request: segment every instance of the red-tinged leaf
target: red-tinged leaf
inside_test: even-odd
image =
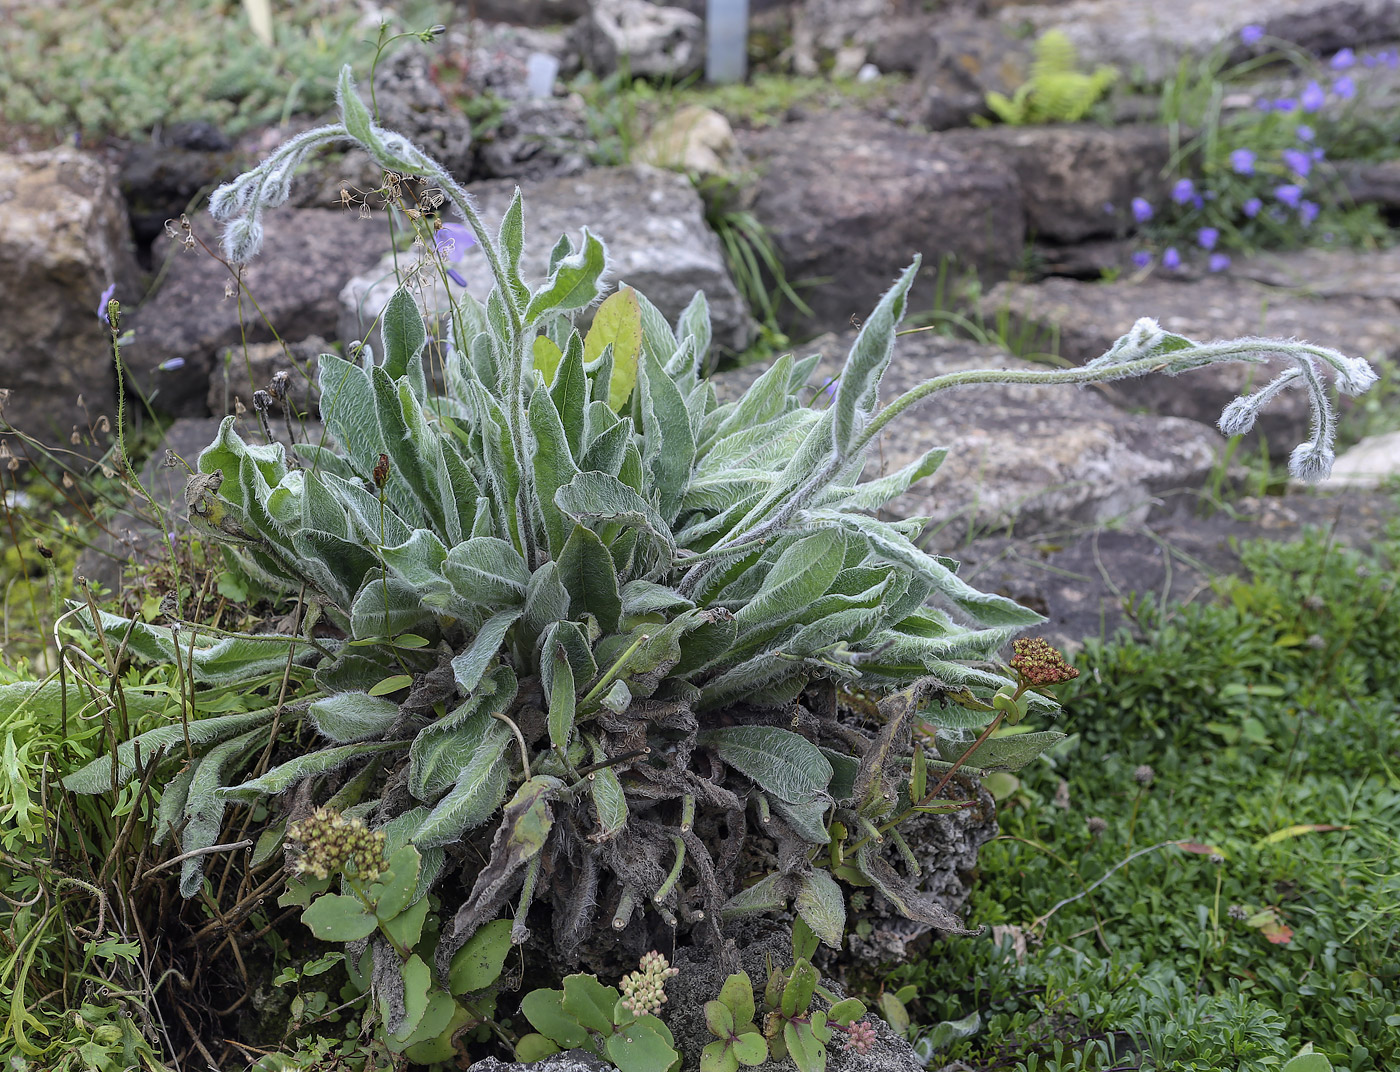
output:
[[[1294,934],[1294,929],[1280,922],[1269,925],[1261,929],[1262,933],[1270,943],[1278,945],[1289,944]]]

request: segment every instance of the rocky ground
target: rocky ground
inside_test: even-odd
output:
[[[1374,360],[1385,372],[1381,397],[1394,398],[1393,367],[1400,354],[1400,254],[1312,250],[1240,260],[1219,276],[1131,272],[1123,209],[1134,196],[1159,194],[1172,143],[1154,124],[972,128],[988,90],[1012,91],[1029,69],[1026,29],[1064,28],[1088,62],[1108,62],[1149,81],[1218,49],[1248,56],[1238,31],[1251,22],[1318,55],[1400,40],[1400,4],[1391,0],[1155,0],[1084,0],[1026,5],[984,0],[933,6],[908,0],[754,1],[755,30],[786,42],[778,61],[793,72],[902,73],[907,79],[878,105],[828,112],[807,105],[739,131],[710,113],[637,146],[629,165],[596,167],[597,136],[576,93],[533,96],[526,85],[530,54],[555,56],[565,77],[584,67],[606,75],[627,55],[634,73],[678,80],[703,64],[701,0],[666,7],[641,0],[478,0],[436,53],[406,48],[382,66],[375,86],[386,125],[402,129],[444,160],[494,219],[519,183],[528,209],[527,277],[539,278],[555,236],[588,224],[608,242],[618,283],[634,284],[673,317],[699,288],[709,295],[718,345],[736,355],[755,338],[755,327],[692,182],[657,163],[730,176],[768,236],[813,313],[788,325],[801,353],[822,352],[818,387],[851,343],[854,323],[917,252],[928,278],[911,311],[929,313],[942,259],[979,273],[981,302],[965,312],[1026,338],[1055,339],[1060,357],[1078,364],[1099,355],[1141,315],[1193,337],[1298,336]],[[201,125],[165,131],[157,142],[1,154],[0,371],[7,419],[29,435],[57,444],[115,414],[118,386],[98,296],[113,284],[130,336],[122,350],[129,399],[175,419],[166,444],[191,462],[225,413],[239,413],[244,435],[258,438],[250,395],[281,368],[304,375],[325,346],[361,340],[391,292],[394,269],[415,256],[395,249],[386,214],[343,204],[380,181],[361,155],[319,162],[299,180],[292,204],[268,216],[265,251],[241,276],[253,303],[218,257],[213,221],[188,207],[289,133],[271,129],[234,142]],[[1057,643],[1136,623],[1123,596],[1137,590],[1162,601],[1206,597],[1213,574],[1236,568],[1233,540],[1327,524],[1344,540],[1363,543],[1394,515],[1393,499],[1372,489],[1400,466],[1396,435],[1364,443],[1339,463],[1334,491],[1241,499],[1213,510],[1201,488],[1229,489],[1240,475],[1212,421],[1258,370],[1235,369],[1086,390],[996,388],[955,394],[916,413],[885,438],[871,469],[895,468],[936,445],[950,448],[940,472],[890,506],[900,516],[929,516],[932,544],[961,558],[972,581],[1042,609]],[[1005,348],[925,331],[905,336],[887,383],[891,393],[940,372],[973,367],[1029,367]],[[1337,164],[1355,199],[1400,213],[1400,165]],[[162,537],[132,517],[82,568],[114,582],[116,562],[158,549]],[[1281,405],[1262,424],[1262,443],[1278,458],[1307,433],[1305,406]],[[455,103],[489,93],[500,107],[489,130],[476,128]],[[160,499],[182,510],[180,479],[153,462],[146,474]],[[458,267],[471,292],[484,297],[486,269],[469,254]],[[446,308],[454,295],[437,283],[422,295],[430,313]],[[720,376],[720,392],[733,391],[761,371],[755,366]],[[298,401],[314,420],[314,394],[303,379]]]

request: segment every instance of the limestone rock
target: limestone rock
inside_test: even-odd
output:
[[[535,27],[571,22],[588,13],[588,0],[475,0],[472,9],[476,17],[486,22],[507,23]]]
[[[914,75],[908,87],[900,93],[909,119],[929,130],[944,130],[966,126],[974,116],[992,116],[986,104],[986,93],[994,91],[1009,96],[1030,76],[1031,53],[1026,41],[992,20],[942,19],[918,32],[893,35],[873,49],[872,58],[882,70],[899,70],[912,60]],[[894,50],[911,52],[908,61]]]
[[[979,308],[989,321],[1008,312],[1014,322],[1028,323],[1057,336],[1059,356],[1081,364],[1105,352],[1141,316],[1155,317],[1165,329],[1200,341],[1247,336],[1296,338],[1335,348],[1349,355],[1374,360],[1400,356],[1400,323],[1395,302],[1339,293],[1323,298],[1292,296],[1248,279],[1215,276],[1195,280],[1152,276],[1144,280],[1122,279],[1108,284],[1051,278],[1036,284],[1001,283],[984,297]],[[1169,378],[1160,376],[1118,381],[1108,386],[1108,394],[1125,406],[1215,424],[1223,407],[1243,392],[1266,384],[1286,364],[1277,358],[1267,365],[1221,364]],[[1303,393],[1289,389],[1262,411],[1257,427],[1275,456],[1284,456],[1308,435],[1309,407]]]
[[[635,155],[637,161],[695,176],[707,177],[729,175],[737,169],[742,159],[733,130],[725,117],[713,109],[692,105],[684,107],[664,118],[653,127]]]
[[[207,413],[207,403],[216,355],[223,349],[245,341],[258,344],[274,338],[262,315],[266,316],[281,337],[295,339],[334,334],[339,313],[338,293],[346,280],[375,264],[391,242],[384,217],[361,219],[352,211],[282,208],[265,213],[263,251],[242,272],[248,290],[256,297],[262,316],[246,296],[224,298],[233,277],[226,268],[198,248],[177,252],[160,290],[129,318],[136,340],[124,353],[133,382],[157,410],[176,416],[201,416]],[[218,228],[203,212],[191,222],[197,236],[217,250]]]
[[[987,168],[937,136],[921,135],[868,115],[844,113],[746,133],[739,141],[761,175],[752,211],[773,241],[790,282],[822,280],[799,291],[814,313],[809,325],[822,330],[846,327],[852,316],[864,316],[916,253],[923,253],[925,274],[936,275],[941,257],[952,255],[961,269],[977,268],[984,282],[1002,278],[1021,258],[1025,238],[1023,205],[1016,176]]]
[[[1003,529],[1021,534],[1046,530],[1071,520],[1086,522],[1145,518],[1155,496],[1167,489],[1199,485],[1215,464],[1224,440],[1212,429],[1194,421],[1127,415],[1093,389],[1021,385],[971,386],[947,393],[908,412],[890,429],[867,463],[866,479],[899,469],[937,446],[949,451],[938,471],[884,508],[894,517],[930,516],[931,546],[955,552],[972,532]],[[921,332],[900,338],[880,392],[886,402],[928,378],[953,371],[984,368],[1032,369],[1037,367],[994,348]],[[826,383],[838,372],[854,334],[816,340],[798,352],[825,354],[811,382]],[[761,370],[750,368],[719,377],[721,394],[734,390]]]
[[[1170,158],[1171,148],[1167,132],[1159,126],[1116,127],[1109,130],[1090,123],[1019,127],[1004,126],[946,133],[944,143],[991,168],[1010,171],[1019,178],[1028,234],[1038,241],[1058,245],[1070,245],[1115,234],[1123,225],[1132,199],[1139,195],[1152,200],[1164,184],[1160,177]]]
[[[579,175],[523,183],[526,236],[523,271],[527,284],[538,285],[547,273],[549,252],[560,233],[568,233],[577,241],[585,224],[607,244],[612,264],[610,278],[644,292],[673,323],[697,290],[704,290],[710,306],[716,344],[740,352],[751,338],[752,321],[723,260],[718,240],[705,224],[702,201],[684,176],[642,165],[625,167],[592,169]],[[393,262],[388,258],[352,279],[341,292],[340,338],[346,342],[361,338],[395,290]],[[487,226],[494,229],[509,205],[516,183],[493,181],[470,185]],[[470,252],[454,268],[466,279],[469,292],[484,301],[494,282],[480,251]],[[452,299],[439,279],[424,283],[420,304],[430,315],[448,310]],[[409,262],[401,255],[400,266]]]
[[[576,96],[518,100],[507,106],[496,125],[477,141],[476,172],[478,178],[511,178],[523,181],[539,181],[550,177],[575,175],[589,168],[589,150],[594,146],[582,101]]]
[[[1400,7],[1391,0],[1275,0],[1159,0],[1151,4],[1105,2],[1101,0],[1076,0],[1070,3],[1021,4],[1003,7],[997,15],[1009,27],[1025,26],[1037,32],[1058,27],[1076,44],[1082,64],[1112,63],[1148,83],[1172,78],[1182,58],[1204,58],[1216,47],[1237,42],[1240,29],[1248,25],[1262,25],[1270,36],[1291,41],[1303,48],[1325,54],[1345,45],[1357,47],[1400,37]]]
[[[3,417],[11,424],[49,444],[66,443],[74,425],[86,427],[102,413],[114,418],[116,381],[109,329],[98,317],[99,298],[108,284],[116,284],[115,296],[130,306],[139,298],[138,277],[125,210],[113,169],[95,157],[68,147],[17,155],[0,154],[0,309],[0,388],[10,391]]]
[[[600,75],[611,74],[624,64],[631,76],[663,80],[679,81],[699,71],[704,63],[704,23],[700,17],[684,9],[654,5],[644,0],[592,0],[590,12],[571,27],[571,39],[579,51],[586,67]]]
[[[1364,438],[1338,455],[1330,477],[1320,485],[1326,489],[1346,487],[1375,488],[1400,476],[1400,431]]]

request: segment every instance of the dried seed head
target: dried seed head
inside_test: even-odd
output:
[[[1100,817],[1094,816],[1087,819],[1087,827],[1090,834],[1096,838],[1100,837],[1107,831],[1108,827],[1107,821]]]
[[[381,489],[386,485],[390,469],[389,457],[384,453],[380,453],[378,461],[373,470],[372,474],[374,483],[377,488]]]
[[[1015,641],[1013,647],[1015,654],[1009,665],[1019,673],[1027,684],[1038,687],[1061,683],[1079,677],[1079,671],[1067,664],[1062,654],[1042,638],[1022,638]]]
[[[1155,779],[1155,771],[1150,765],[1144,764],[1137,767],[1133,773],[1134,780],[1140,785],[1146,787],[1151,786]]]

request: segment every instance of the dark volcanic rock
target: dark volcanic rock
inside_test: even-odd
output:
[[[823,281],[799,291],[813,310],[812,326],[837,330],[868,311],[917,252],[924,255],[924,272],[936,275],[941,257],[953,256],[961,268],[977,268],[985,281],[1001,278],[1020,260],[1025,238],[1021,195],[1015,175],[987,168],[937,136],[921,135],[866,115],[840,114],[747,133],[739,141],[761,175],[752,211],[771,237],[790,281]]]

